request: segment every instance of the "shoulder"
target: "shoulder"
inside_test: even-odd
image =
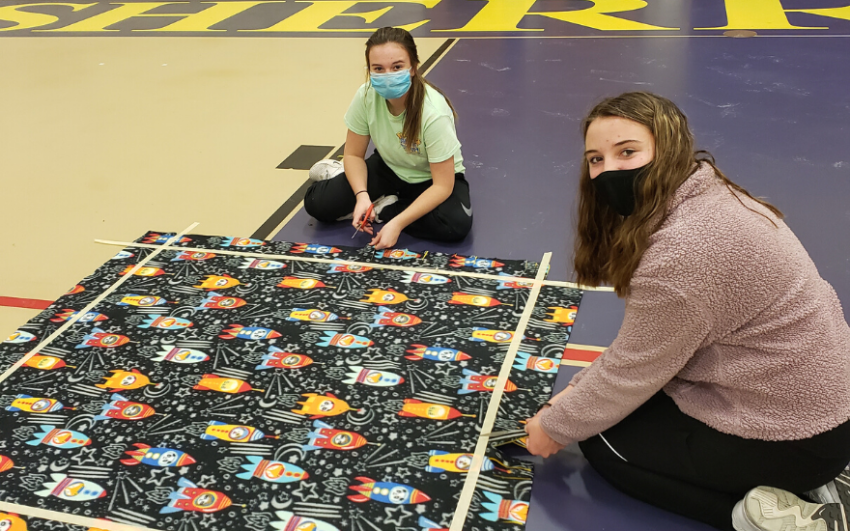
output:
[[[423,117],[426,121],[435,120],[441,117],[449,117],[454,116],[445,97],[439,92],[431,86],[426,84],[426,89],[425,96],[423,100]]]

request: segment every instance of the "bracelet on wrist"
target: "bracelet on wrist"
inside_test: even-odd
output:
[[[368,191],[366,190],[362,190],[357,192],[356,191],[355,196],[356,196],[360,194],[361,193],[368,193]]]

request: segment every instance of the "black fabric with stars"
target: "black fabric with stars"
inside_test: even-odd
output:
[[[530,283],[496,275],[534,277],[539,264],[394,250],[388,252],[307,244],[189,235],[176,245],[204,250],[164,250],[0,385],[0,501],[169,531],[292,529],[311,521],[318,531],[346,530],[444,529],[450,525],[500,368],[528,299]],[[511,371],[464,529],[475,531],[520,530],[524,525],[533,474],[529,465],[503,455],[495,446],[521,438],[522,424],[547,399],[582,296],[579,290],[543,286]],[[0,357],[4,370],[116,282],[154,249],[128,246],[1,345]],[[288,260],[288,256],[327,258],[370,264],[400,264],[409,270]],[[416,272],[423,268],[472,271],[495,276],[477,278]],[[83,529],[55,522],[28,518],[30,529]],[[162,244],[172,235],[150,232],[138,242]],[[225,255],[216,250],[261,253],[263,257]]]

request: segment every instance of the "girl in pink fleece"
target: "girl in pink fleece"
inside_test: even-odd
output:
[[[585,285],[611,284],[626,301],[625,319],[615,341],[591,366],[584,369],[527,424],[528,447],[532,454],[547,456],[576,441],[593,467],[617,488],[641,500],[725,530],[750,531],[849,530],[841,503],[808,503],[798,497],[814,489],[820,502],[850,502],[850,490],[840,482],[823,487],[842,473],[850,458],[850,332],[834,289],[820,277],[813,262],[774,206],[755,198],[720,172],[708,154],[694,151],[694,139],[683,113],[669,100],[647,93],[627,93],[596,105],[584,122],[586,150],[582,171],[575,262],[578,283]]]

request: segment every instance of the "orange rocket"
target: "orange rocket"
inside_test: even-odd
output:
[[[203,299],[197,309],[233,309],[241,307],[247,304],[246,300],[236,297],[220,296],[217,292],[211,291],[207,293],[207,297]]]
[[[398,304],[409,300],[407,296],[390,288],[386,290],[376,289],[373,288],[365,299],[363,299],[359,302],[369,302],[381,305],[386,304]]]
[[[150,267],[140,267],[134,274],[134,276],[150,277],[154,277],[159,276],[165,274],[164,270],[160,268]],[[130,273],[130,271],[136,266],[128,265],[124,270],[119,273],[119,275],[125,275]]]
[[[52,370],[61,368],[67,366],[74,369],[76,367],[66,365],[65,361],[59,358],[52,356],[38,355],[34,355],[26,361],[25,366],[41,370]]]
[[[5,472],[9,470],[14,467],[14,463],[12,459],[4,455],[0,455],[0,473]]]
[[[302,407],[299,409],[293,409],[291,412],[302,415],[309,415],[311,420],[325,417],[326,416],[336,416],[354,410],[347,402],[338,398],[328,391],[325,395],[319,395],[315,393],[307,393],[301,395],[308,398],[303,402],[296,402]]]
[[[285,276],[281,282],[277,284],[277,287],[285,288],[306,289],[311,289],[315,288],[328,287],[327,285],[320,281],[308,278],[306,279],[289,276]]]
[[[474,417],[477,415],[463,414],[458,410],[454,408],[440,404],[422,402],[416,399],[405,399],[402,409],[399,413],[399,416],[406,417],[417,417],[435,420],[444,420],[453,419],[461,416],[470,417]]]
[[[147,376],[134,368],[130,371],[118,370],[111,370],[112,376],[104,377],[106,381],[95,386],[103,389],[118,390],[129,390],[141,388],[148,385],[158,385],[151,382]]]
[[[142,243],[149,244],[163,244],[168,242],[172,238],[177,235],[173,233],[162,234],[156,233],[151,233],[142,240]],[[173,243],[187,243],[191,241],[191,238],[186,237],[182,237],[177,241]]]
[[[483,307],[489,307],[504,304],[499,301],[491,297],[485,296],[468,294],[460,292],[453,292],[453,297],[447,302],[450,304],[459,304]]]
[[[221,275],[207,275],[206,279],[198,285],[193,286],[194,288],[211,290],[231,288],[241,284],[239,280],[226,274]]]
[[[241,393],[251,391],[257,391],[264,392],[264,389],[254,389],[245,381],[233,378],[224,378],[214,374],[205,374],[197,385],[192,388],[195,390],[208,390],[231,394]]]
[[[552,312],[546,314],[551,318],[547,319],[544,319],[544,321],[563,324],[565,326],[569,326],[573,325],[577,314],[578,308],[577,306],[570,306],[569,308],[559,307],[548,307]]]
[[[498,376],[492,375],[483,375],[467,369],[463,369],[463,377],[460,382],[462,387],[457,394],[466,394],[479,391],[488,392],[493,392],[496,386]],[[508,379],[504,388],[504,392],[512,392],[518,390],[517,386]]]
[[[91,331],[91,333],[83,336],[83,342],[76,346],[75,349],[79,349],[93,347],[112,348],[122,346],[130,342],[129,337],[122,335],[108,333],[101,329],[94,326]]]
[[[81,285],[77,284],[79,285],[76,285],[68,291],[65,295],[69,295],[81,293],[81,292],[85,291],[85,288]]]

